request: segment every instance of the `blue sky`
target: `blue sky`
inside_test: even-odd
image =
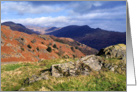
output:
[[[1,4],[1,22],[10,21],[17,22],[15,23],[20,23],[26,25],[32,25],[45,27],[54,26],[58,27],[62,27],[70,25],[88,25],[93,28],[100,28],[112,31],[116,31],[125,32],[126,30],[126,1],[2,1]]]

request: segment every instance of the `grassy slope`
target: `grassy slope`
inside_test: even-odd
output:
[[[39,74],[41,70],[47,69],[53,64],[63,63],[65,62],[72,61],[76,61],[76,59],[57,59],[55,60],[48,60],[38,63],[22,63],[14,64],[2,65],[1,68],[1,89],[4,91],[13,91],[18,90],[22,87],[26,88],[26,91],[105,91],[103,90],[111,91],[115,90],[120,91],[125,91],[126,89],[126,75],[124,74],[115,74],[114,72],[106,71],[96,72],[92,72],[89,76],[85,76],[81,75],[76,77],[69,77],[55,78],[51,76],[49,79],[50,80],[42,80],[29,85],[23,85],[23,82],[26,78],[31,76],[35,74]]]

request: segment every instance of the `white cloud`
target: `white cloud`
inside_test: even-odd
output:
[[[124,26],[127,26],[125,24],[121,23],[122,22],[115,20],[117,21],[113,20],[114,21],[106,20],[107,19],[113,19],[110,17],[115,16],[122,16],[122,14],[120,13],[116,14],[118,13],[90,13],[88,14],[76,16],[67,16],[51,17],[52,16],[47,17],[31,18],[15,19],[11,19],[3,20],[0,22],[11,21],[12,21],[16,23],[20,23],[26,25],[33,25],[45,27],[46,26],[51,26],[62,27],[70,25],[88,25],[92,27],[92,28],[96,28],[98,27],[109,30],[118,31],[125,31],[125,29],[120,30],[122,29],[120,27],[124,28]],[[101,19],[105,18],[104,19],[104,20]]]
[[[54,7],[46,5],[36,6],[34,6],[30,4],[27,2],[5,2],[0,5],[2,5],[1,8],[3,12],[17,12],[19,14],[24,14],[29,13],[34,14],[45,13],[49,13],[61,11],[62,9],[63,8],[59,7],[54,6]]]
[[[89,3],[89,2],[82,3],[76,2],[78,3],[65,4],[65,6],[50,5],[46,4],[38,5],[33,5],[27,2],[5,2],[1,4],[2,13],[7,13],[7,17],[1,20],[1,22],[10,21],[17,22],[15,23],[20,23],[25,25],[29,25],[48,26],[52,26],[61,27],[71,25],[88,25],[95,28],[98,27],[105,29],[111,30],[124,31],[126,30],[120,30],[120,27],[122,27],[121,29],[126,27],[124,23],[127,23],[125,22],[122,23],[122,22],[117,19],[125,19],[126,21],[126,6],[119,6],[111,8],[105,8],[99,9],[101,8],[93,9],[92,11],[92,7],[98,7],[102,6],[102,3],[98,2],[93,2]],[[9,13],[12,12],[20,14],[26,14],[25,18],[23,17],[19,19],[19,15],[17,19],[16,16],[17,16],[15,13],[15,19],[13,14],[11,18],[9,15],[13,13]],[[34,17],[32,19],[30,15],[29,18],[26,18],[27,14],[32,14],[36,16],[38,18]],[[48,16],[42,13],[54,13],[53,16],[55,17],[50,16],[50,15]],[[66,14],[66,11],[68,15],[64,16],[60,16],[65,12]],[[44,17],[38,17],[40,13]],[[56,12],[59,12],[58,15]],[[61,12],[58,11],[64,11],[62,12]],[[81,5],[82,4],[84,5]]]

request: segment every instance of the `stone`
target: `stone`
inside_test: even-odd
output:
[[[81,60],[76,61],[79,65],[80,63],[80,62],[89,68],[91,69],[89,70],[93,70],[98,71],[101,69],[102,65],[101,62],[104,60],[99,56],[91,55],[86,57],[79,59]]]
[[[71,76],[84,75],[88,75],[92,70],[97,71],[99,71],[100,70],[102,66],[101,61],[101,57],[93,55],[88,56],[84,57],[77,61],[75,62],[77,63],[70,62],[62,64],[58,64],[52,65],[51,70],[52,76],[56,77]]]
[[[111,71],[113,71],[114,73],[115,69],[114,66],[113,68],[112,66]]]
[[[41,59],[37,58],[39,59],[38,62],[38,63],[42,62],[44,62],[42,61],[46,59]]]
[[[48,80],[49,78],[48,77],[48,73],[44,72],[46,73],[41,73],[41,75],[37,76],[39,75],[33,75],[29,78],[28,78],[24,81],[25,82],[23,83],[28,85],[35,82],[42,80]]]
[[[19,91],[25,91],[27,89],[23,88],[20,88]]]
[[[7,43],[6,46],[12,46],[12,44],[11,43]]]
[[[67,62],[69,63],[59,64],[52,65],[51,70],[52,76],[57,77],[70,76],[74,74],[74,71],[72,70],[75,70],[75,66],[73,62]]]
[[[34,39],[30,42],[35,43],[36,41],[36,39]]]
[[[98,55],[102,55],[106,57],[107,58],[113,58],[126,59],[126,45],[124,44],[116,44],[118,45],[113,45],[106,48],[100,50],[98,54]]]

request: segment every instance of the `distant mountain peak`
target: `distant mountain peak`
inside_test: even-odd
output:
[[[77,25],[69,25],[65,27],[88,27],[91,28],[87,25],[81,25],[83,26]]]
[[[40,34],[38,32],[34,32],[34,31],[27,28],[23,25],[18,23],[15,23],[11,21],[6,21],[8,22],[3,22],[1,25],[9,26],[12,30],[17,31],[23,32],[29,34]]]
[[[0,25],[12,24],[16,24],[15,23],[11,21],[6,21],[8,22],[4,22]]]
[[[96,28],[96,30],[103,30],[100,28]]]
[[[84,25],[81,27],[89,27],[90,28],[88,25]]]

